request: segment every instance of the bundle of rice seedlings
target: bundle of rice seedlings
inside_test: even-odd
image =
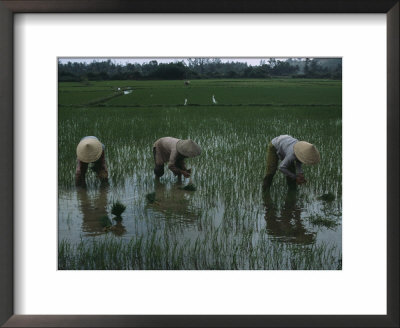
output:
[[[327,193],[322,195],[316,198],[319,200],[328,201],[333,201],[335,199],[335,195],[333,193],[329,192]]]
[[[191,183],[182,188],[183,190],[192,191],[196,191],[197,189],[194,184]]]
[[[114,203],[110,212],[118,218],[120,218],[122,213],[125,211],[126,207],[125,205],[124,205],[118,201]]]
[[[146,194],[146,198],[149,203],[154,203],[156,194],[155,192],[151,193]]]

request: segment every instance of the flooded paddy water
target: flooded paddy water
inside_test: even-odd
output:
[[[181,85],[181,81],[161,82],[112,81],[94,83],[90,86],[84,86],[60,83],[60,93],[64,93],[59,104],[59,186],[58,215],[59,269],[197,269],[206,270],[257,269],[272,270],[279,269],[334,270],[341,269],[342,247],[342,169],[341,82],[323,81],[301,82],[300,89],[304,88],[308,97],[288,98],[293,88],[293,81],[270,81],[254,83],[265,95],[258,94],[257,104],[251,104],[254,92],[249,81],[232,85],[227,82],[204,81],[192,82],[189,90]],[[296,192],[288,192],[283,173],[276,172],[270,196],[263,195],[261,186],[266,167],[266,148],[270,140],[281,134],[288,134],[316,145],[321,154],[321,162],[315,166],[302,166],[308,183],[299,186]],[[202,154],[198,157],[186,160],[187,167],[192,169],[191,181],[196,188],[195,192],[183,189],[190,181],[185,178],[181,185],[167,168],[159,182],[154,179],[152,146],[155,140],[165,136],[192,139],[202,147]],[[93,171],[86,174],[87,188],[75,188],[74,181],[77,142],[85,135],[96,135],[105,146],[105,152],[109,173],[109,186],[101,186]],[[87,92],[91,88],[98,100],[98,93],[104,90],[105,96],[101,105],[70,105],[67,95]],[[114,220],[110,209],[117,200],[126,206],[121,221]],[[118,87],[131,87],[136,91],[119,97],[110,98],[110,89]],[[155,103],[138,106],[131,97],[144,97],[148,94],[146,101]],[[167,98],[178,94],[176,104],[160,105]],[[275,94],[278,89],[282,96],[282,103],[271,104]],[[110,219],[112,227],[105,228],[101,217]],[[191,106],[191,99],[202,99],[204,93],[204,101]],[[218,100],[217,106],[211,103],[213,93]],[[182,105],[185,98],[189,100],[187,107]],[[90,102],[86,95],[81,98]],[[240,92],[242,103],[238,102]]]

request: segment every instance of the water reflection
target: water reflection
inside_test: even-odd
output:
[[[284,205],[280,211],[280,215],[278,215],[278,211],[269,193],[264,195],[264,201],[265,213],[266,227],[268,234],[272,237],[282,241],[303,244],[310,244],[315,242],[315,233],[308,231],[303,224],[301,218],[301,208],[297,203],[296,191],[289,190],[286,196]]]
[[[182,184],[178,183],[174,184],[169,188],[164,184],[159,181],[155,180],[155,190],[154,201],[148,205],[155,211],[162,214],[165,218],[170,219],[179,219],[179,222],[191,223],[196,221],[200,216],[199,210],[192,206],[190,199],[193,192],[182,189]]]
[[[103,226],[102,218],[108,216],[107,208],[109,187],[104,185],[94,194],[89,194],[89,191],[85,188],[77,188],[78,207],[82,215],[82,231],[88,236],[94,236],[103,234],[109,231],[116,235],[120,235],[125,234],[126,230],[123,224],[119,222],[107,228]]]
[[[82,214],[82,231],[90,235],[96,235],[104,233],[104,229],[100,219],[105,216],[107,216],[107,194],[108,188],[104,187],[100,188],[99,192],[93,195],[89,195],[87,188],[77,188],[78,205],[80,210]]]
[[[109,231],[111,231],[114,235],[119,236],[121,236],[126,233],[126,229],[124,225],[123,225],[121,221],[117,221],[115,225],[114,225],[104,230]]]

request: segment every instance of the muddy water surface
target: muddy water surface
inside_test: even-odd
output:
[[[60,190],[59,197],[59,240],[66,239],[75,243],[82,239],[99,238],[109,235],[128,240],[135,236],[141,235],[145,236],[154,229],[163,229],[182,236],[182,240],[195,239],[202,234],[206,234],[224,225],[236,224],[237,217],[243,219],[242,224],[252,228],[257,232],[265,228],[269,239],[284,243],[305,244],[331,243],[337,246],[338,251],[341,251],[341,207],[337,201],[325,202],[316,199],[309,203],[301,192],[287,192],[281,200],[272,196],[263,196],[260,191],[258,199],[253,199],[253,203],[249,204],[244,200],[237,199],[235,206],[231,205],[231,199],[235,197],[235,193],[229,194],[223,191],[214,193],[214,197],[210,198],[205,197],[207,189],[198,189],[194,191],[187,191],[182,189],[183,185],[176,182],[172,174],[168,173],[167,177],[158,182],[152,178],[153,187],[146,189],[142,189],[131,179],[126,179],[123,190],[117,190],[111,184],[109,187],[91,186],[85,189],[81,188],[74,188],[67,190]],[[104,216],[112,218],[111,209],[112,205],[117,199],[127,206],[120,223],[112,219],[114,228],[110,230],[103,227],[100,218]],[[147,199],[146,194],[155,193],[154,202]],[[321,217],[328,222],[319,220]]]

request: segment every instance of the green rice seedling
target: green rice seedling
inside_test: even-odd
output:
[[[111,210],[111,213],[116,216],[116,218],[120,219],[122,214],[125,210],[126,208],[127,207],[118,201],[114,203]]]
[[[196,191],[197,189],[195,185],[191,183],[182,188],[183,190],[190,191]]]
[[[233,239],[221,239],[214,236],[198,238],[194,241],[186,239],[180,243],[176,240],[167,239],[163,240],[160,233],[152,231],[147,239],[143,242],[143,237],[134,237],[127,242],[109,235],[103,239],[90,241],[82,239],[76,246],[67,240],[60,241],[58,253],[59,270],[85,269],[90,270],[163,270],[167,269],[206,270],[224,269],[228,270],[241,269],[266,270],[340,270],[342,255],[335,245],[325,243],[307,246],[272,242],[267,239],[261,239],[256,243],[251,243],[247,240]],[[213,233],[218,235],[218,230]]]
[[[334,200],[335,200],[335,195],[333,193],[330,192],[326,193],[316,198],[319,200],[327,201],[330,202]]]
[[[147,202],[151,204],[155,202],[156,197],[156,193],[154,192],[146,194],[146,200],[149,201]]]

